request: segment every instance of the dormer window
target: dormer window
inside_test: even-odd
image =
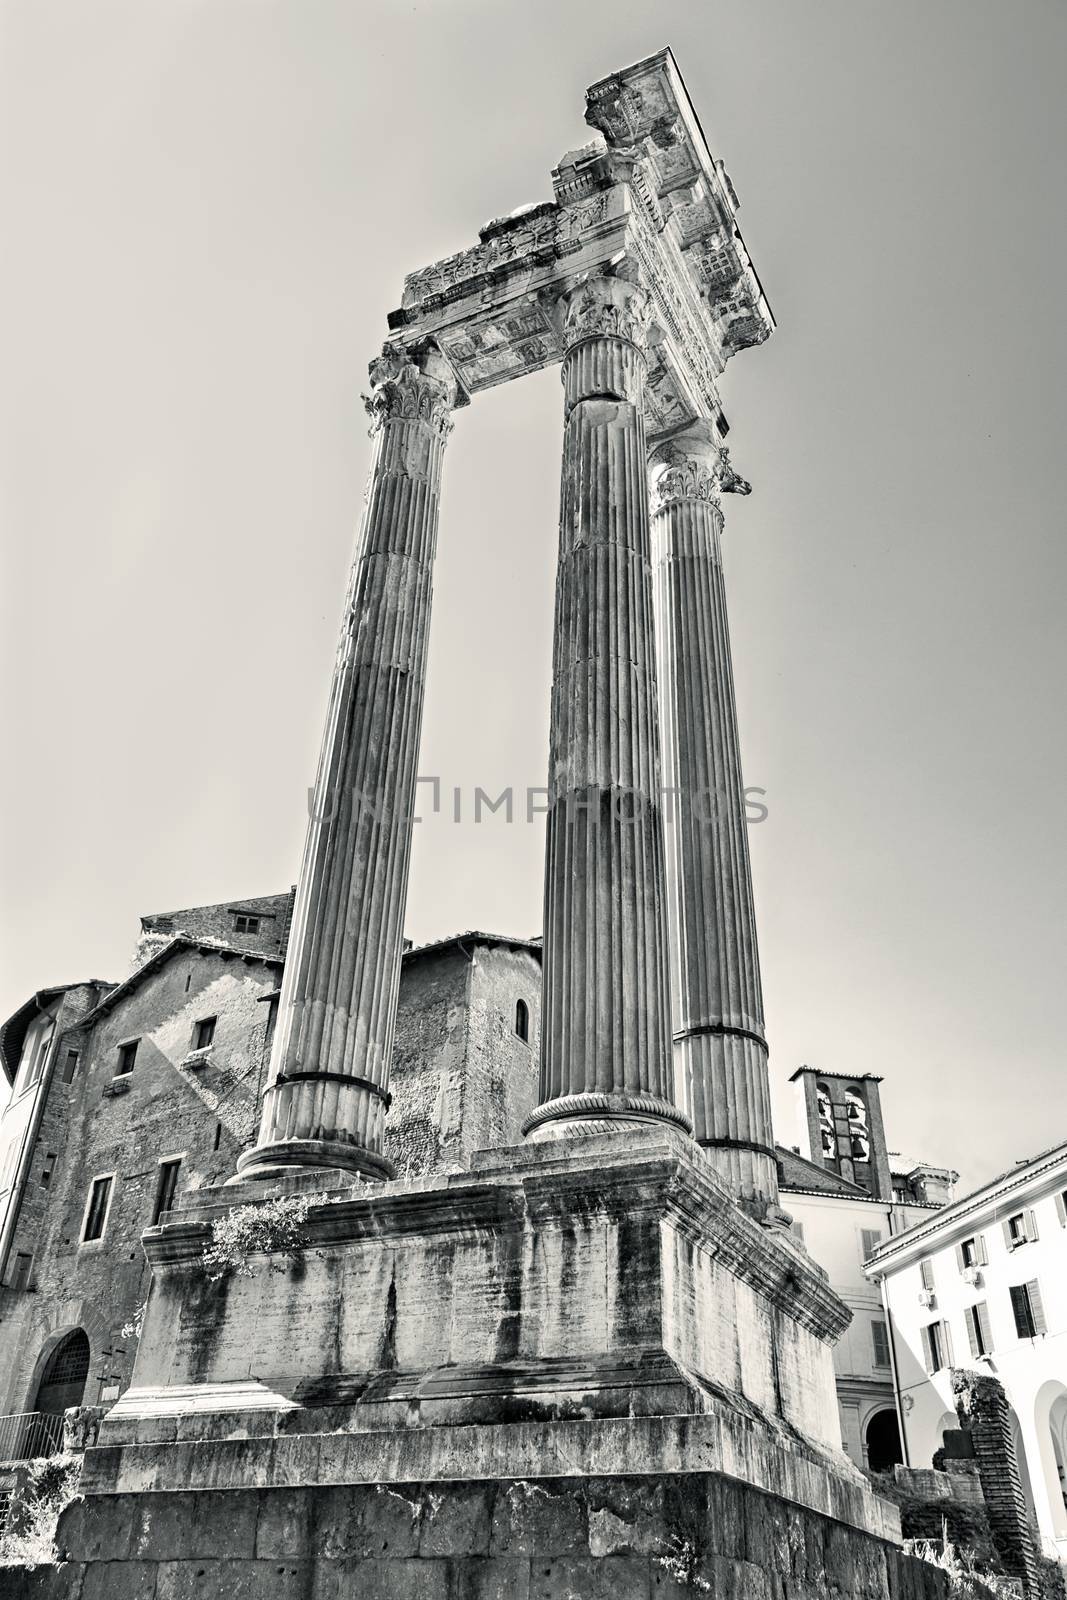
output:
[[[234,924],[236,933],[253,934],[258,934],[260,927],[260,917],[246,914],[236,914]]]

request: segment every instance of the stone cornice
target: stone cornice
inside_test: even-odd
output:
[[[494,1152],[499,1164],[416,1184],[389,1183],[327,1192],[303,1224],[308,1248],[322,1251],[372,1239],[382,1242],[476,1230],[520,1230],[529,1222],[565,1221],[593,1207],[598,1214],[619,1217],[652,1214],[668,1222],[695,1247],[716,1258],[732,1274],[821,1339],[833,1342],[848,1325],[852,1315],[809,1259],[782,1232],[761,1227],[739,1209],[701,1150],[686,1135],[667,1128],[636,1128],[624,1134],[581,1137]],[[211,1239],[211,1221],[248,1197],[226,1188],[190,1194],[173,1220],[144,1232],[142,1245],[153,1267],[194,1265]]]

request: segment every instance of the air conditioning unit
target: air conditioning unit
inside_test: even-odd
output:
[[[935,1294],[933,1290],[923,1288],[919,1292],[918,1298],[921,1305],[927,1308],[933,1307],[935,1300]]]
[[[982,1280],[980,1268],[976,1265],[969,1265],[964,1268],[962,1274],[963,1279],[968,1285],[976,1286],[980,1284]]]

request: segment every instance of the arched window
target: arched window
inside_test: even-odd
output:
[[[53,1415],[61,1415],[65,1409],[82,1403],[90,1362],[90,1346],[85,1332],[79,1328],[67,1334],[57,1345],[48,1359],[39,1383],[33,1410]]]
[[[845,1090],[846,1113],[848,1122],[851,1157],[855,1161],[867,1163],[870,1159],[870,1140],[868,1127],[866,1102],[858,1088],[853,1086]]]
[[[529,1037],[529,1009],[526,1001],[520,998],[516,1004],[514,1028],[515,1033],[520,1040],[528,1043]]]

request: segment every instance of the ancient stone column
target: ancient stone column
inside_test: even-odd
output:
[[[595,278],[571,292],[564,302],[565,425],[551,717],[544,928],[541,1101],[525,1128],[536,1139],[641,1121],[665,1121],[689,1129],[688,1120],[673,1102],[667,938],[643,404],[649,299],[643,290],[619,279]]]
[[[448,366],[436,351],[414,359],[388,350],[371,368],[375,453],[339,647],[291,934],[258,1144],[237,1163],[241,1178],[259,1177],[293,1166],[335,1166],[378,1177],[392,1175],[382,1145],[402,951],[402,935],[415,797],[442,459],[456,389]]]
[[[664,787],[673,802],[666,837],[675,1069],[678,1097],[692,1115],[695,1135],[724,1179],[741,1199],[777,1203],[777,1170],[774,1152],[762,998],[720,539],[723,519],[716,488],[746,492],[749,487],[734,475],[708,424],[697,424],[652,454],[652,534]]]

